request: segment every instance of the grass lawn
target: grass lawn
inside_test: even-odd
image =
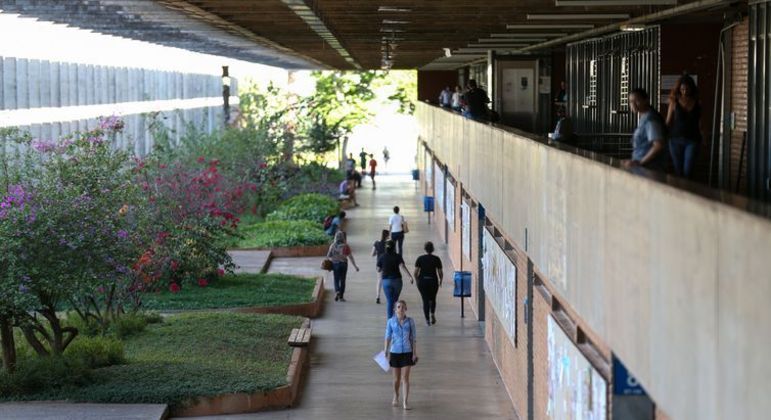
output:
[[[245,307],[270,306],[307,303],[312,301],[312,294],[316,280],[294,276],[278,274],[233,274],[213,281],[206,287],[199,287],[195,285],[186,285],[179,293],[172,293],[166,290],[157,294],[147,294],[143,299],[143,308],[153,310],[182,310]]]
[[[127,363],[94,370],[94,383],[78,387],[67,387],[26,396],[24,400],[65,400],[85,402],[137,403],[169,403],[172,407],[182,404],[196,396],[211,396],[228,393],[265,391],[286,384],[286,375],[292,352],[286,341],[292,329],[301,326],[302,318],[293,316],[222,313],[193,313],[169,317],[163,323],[150,325],[144,332],[124,340]]]
[[[332,239],[324,232],[322,224],[305,220],[279,220],[277,221],[267,221],[239,227],[239,232],[245,238],[234,238],[228,245],[234,248],[267,248],[320,245],[329,244]]]

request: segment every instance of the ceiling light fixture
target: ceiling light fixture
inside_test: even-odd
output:
[[[621,25],[619,29],[622,31],[627,32],[637,32],[642,31],[646,29],[646,26],[641,24],[629,24],[625,25]]]
[[[597,6],[629,6],[652,5],[675,5],[679,2],[676,0],[555,0],[555,6],[559,7],[570,6],[588,7]]]
[[[400,33],[404,32],[404,29],[390,28],[380,28],[380,32],[393,33]]]
[[[517,29],[521,30],[540,29],[555,29],[559,30],[576,29],[591,29],[595,26],[591,24],[565,24],[561,25],[555,24],[512,24],[510,25],[506,25],[506,29]]]
[[[629,19],[630,15],[628,14],[607,14],[597,13],[595,14],[527,14],[526,16],[528,20],[606,20]]]
[[[378,12],[387,12],[404,13],[408,13],[412,11],[412,10],[413,9],[388,6],[379,6],[378,8]]]
[[[452,56],[452,52],[450,48],[443,48],[445,57],[450,57]]]
[[[547,40],[547,38],[508,38],[510,39],[504,38],[481,38],[476,42],[483,43],[491,43],[522,42],[542,42]]]
[[[518,48],[527,46],[530,44],[515,44],[511,43],[513,44],[468,44],[469,49],[470,48],[486,48],[491,49],[508,48],[513,47]]]
[[[401,20],[383,19],[382,23],[387,25],[390,24],[402,25],[411,23],[409,21]]]

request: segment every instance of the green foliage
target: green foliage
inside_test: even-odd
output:
[[[330,238],[325,233],[321,224],[305,220],[298,221],[267,221],[240,228],[239,233],[244,237],[231,243],[234,248],[268,248],[321,245],[330,243]]]
[[[168,403],[173,407],[183,405],[196,397],[233,393],[266,391],[286,384],[286,373],[291,357],[291,349],[286,342],[292,328],[301,326],[302,318],[289,316],[222,313],[196,313],[169,317],[163,323],[151,325],[143,332],[125,340],[126,364],[110,366],[92,371],[94,379],[91,383],[80,382],[80,386],[49,386],[44,382],[36,387],[27,387],[24,391],[13,394],[1,393],[0,399],[53,400],[122,403]],[[63,370],[60,377],[67,380],[76,379],[66,375]]]
[[[301,277],[277,274],[234,274],[213,281],[206,287],[189,286],[176,293],[165,291],[155,295],[147,296],[144,301],[144,306],[149,309],[160,310],[179,310],[248,307],[259,307],[306,303],[312,301],[312,294],[315,284],[315,280]]]
[[[284,202],[273,212],[268,215],[267,220],[271,221],[280,220],[308,220],[318,222],[322,222],[326,216],[334,215],[339,212],[339,204],[337,200],[329,196],[316,193],[308,193],[295,196]]]
[[[81,360],[60,356],[42,357],[29,357],[19,357],[17,368],[15,372],[0,371],[0,400],[6,400],[27,399],[29,395],[45,390],[52,390],[73,387],[84,386],[94,380],[90,370]]]
[[[133,313],[131,314],[125,314],[112,321],[110,325],[110,330],[117,338],[122,339],[143,331],[148,324],[148,317],[141,313]]]
[[[124,362],[124,347],[122,342],[116,338],[100,336],[94,337],[80,337],[74,341],[66,350],[64,354],[65,357],[78,361],[91,368],[95,368],[109,366],[122,363]]]

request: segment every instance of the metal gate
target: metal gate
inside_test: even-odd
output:
[[[611,155],[627,158],[631,149],[630,136],[637,124],[637,117],[629,111],[628,94],[632,88],[642,87],[650,94],[652,106],[658,110],[660,81],[660,27],[654,26],[638,32],[629,32],[567,45],[568,87],[568,106],[574,129],[578,137],[578,146]]]
[[[771,126],[770,122],[771,116],[771,39],[771,3],[767,0],[750,2],[749,25],[749,63],[747,155],[747,177],[748,193],[751,197],[767,201],[771,199]]]

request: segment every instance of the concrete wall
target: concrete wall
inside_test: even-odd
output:
[[[177,141],[191,124],[205,131],[210,132],[222,126],[223,116],[222,106],[200,106],[183,109],[170,109],[168,103],[162,108],[155,108],[151,101],[186,100],[222,97],[221,77],[211,75],[162,71],[140,68],[114,67],[9,57],[0,57],[0,117],[13,118],[13,111],[33,110],[40,108],[70,108],[76,111],[86,106],[121,104],[129,102],[145,102],[150,105],[140,113],[121,114],[126,123],[124,131],[116,137],[116,146],[133,150],[137,155],[143,155],[152,148],[153,140],[148,128],[150,122],[149,112],[164,111],[158,120],[168,127]],[[19,127],[37,138],[55,138],[77,132],[97,127],[97,118],[77,120],[52,116],[47,121]],[[237,81],[233,79],[231,89],[235,96],[237,90]]]
[[[567,314],[579,324],[576,328],[596,346],[600,360],[613,351],[638,378],[662,411],[674,419],[762,419],[771,409],[771,401],[764,396],[771,367],[765,356],[770,345],[771,309],[767,304],[771,289],[771,221],[724,204],[531,140],[527,135],[477,123],[424,104],[417,105],[422,140],[474,199],[486,208],[487,215],[518,248],[525,250],[545,288],[560,299]],[[490,345],[497,360],[518,360],[509,349],[499,349],[494,339]],[[488,319],[489,336],[495,338],[495,320]],[[499,363],[504,378],[517,376]],[[542,344],[534,333],[534,358]],[[536,386],[535,408],[544,404]],[[543,309],[536,298],[535,316],[541,316]],[[511,397],[519,407],[516,391]]]

